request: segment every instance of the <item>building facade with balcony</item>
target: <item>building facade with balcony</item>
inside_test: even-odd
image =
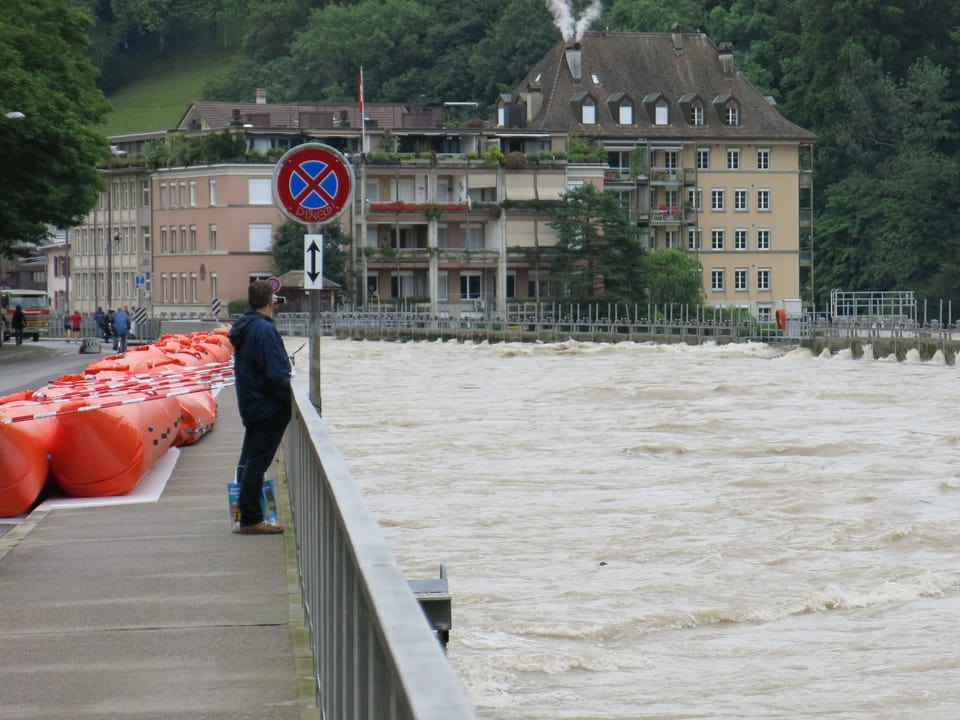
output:
[[[602,186],[620,195],[648,248],[680,248],[695,255],[702,269],[702,292],[707,305],[747,307],[753,315],[765,318],[786,299],[812,297],[811,158],[815,136],[785,119],[735,68],[732,46],[716,45],[701,33],[622,33],[588,32],[576,43],[559,43],[530,71],[515,93],[500,96],[498,120],[507,132],[526,139],[532,132],[565,133],[591,140],[607,149],[608,163]]]
[[[157,316],[204,316],[215,297],[223,303],[245,297],[248,281],[274,272],[270,248],[275,230],[284,219],[274,205],[271,190],[275,160],[291,147],[314,140],[335,147],[354,165],[354,203],[338,221],[354,241],[347,281],[337,299],[349,305],[387,302],[438,313],[475,312],[501,316],[512,302],[562,299],[550,278],[550,249],[556,243],[551,210],[565,191],[587,182],[620,195],[647,248],[678,248],[695,255],[701,267],[703,298],[708,305],[745,308],[764,319],[785,301],[812,293],[811,169],[806,159],[816,138],[787,120],[735,69],[731,47],[715,45],[701,33],[587,33],[577,44],[558,43],[530,72],[515,92],[501,95],[495,121],[476,117],[472,103],[458,102],[420,106],[398,103],[365,103],[363,119],[356,103],[270,103],[261,91],[255,103],[194,102],[162,141],[172,150],[159,169],[136,168],[136,157],[158,138],[134,135],[113,138],[126,163],[107,170],[111,187],[83,226],[72,231],[73,294],[85,312],[103,303],[145,305]],[[575,137],[602,147],[602,160],[582,161],[571,150]],[[220,143],[236,156],[202,160],[195,150]],[[118,236],[112,248],[110,293],[106,292],[106,238]]]

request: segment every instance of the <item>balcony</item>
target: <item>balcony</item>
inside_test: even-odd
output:
[[[470,213],[471,207],[469,203],[427,203],[403,201],[375,202],[365,203],[366,215],[384,214],[395,215],[405,215],[420,214],[427,220],[438,219],[443,213]]]

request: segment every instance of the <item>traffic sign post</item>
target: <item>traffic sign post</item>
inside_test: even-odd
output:
[[[307,232],[304,237],[304,289],[310,296],[310,398],[319,413],[321,409],[320,384],[320,295],[308,291],[322,289],[323,236],[319,232],[319,228],[332,222],[345,212],[352,202],[354,191],[354,169],[341,153],[332,147],[318,143],[307,143],[292,148],[279,159],[273,175],[273,193],[277,205],[288,218],[307,226]]]

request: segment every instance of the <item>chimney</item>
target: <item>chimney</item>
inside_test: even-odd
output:
[[[683,47],[682,40],[681,27],[679,23],[676,22],[671,25],[671,39],[674,50],[681,51]]]
[[[266,89],[262,88],[257,88],[255,95],[256,100],[256,104],[267,104],[267,93]]]
[[[572,77],[575,82],[580,82],[582,75],[582,66],[581,47],[579,43],[576,43],[566,49],[566,60]]]
[[[723,42],[718,45],[718,57],[721,67],[722,73],[727,76],[733,75],[735,70],[733,51],[733,45],[729,42]]]
[[[529,83],[526,99],[526,118],[528,123],[532,122],[534,118],[538,115],[542,106],[542,91],[539,83]]]

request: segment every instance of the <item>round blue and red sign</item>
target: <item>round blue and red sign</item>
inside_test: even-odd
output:
[[[351,202],[353,195],[354,176],[352,167],[340,152],[329,146],[317,143],[307,143],[291,149],[280,158],[274,172],[273,188],[275,200],[282,211],[292,220],[309,225],[323,225],[331,222],[344,212]]]

